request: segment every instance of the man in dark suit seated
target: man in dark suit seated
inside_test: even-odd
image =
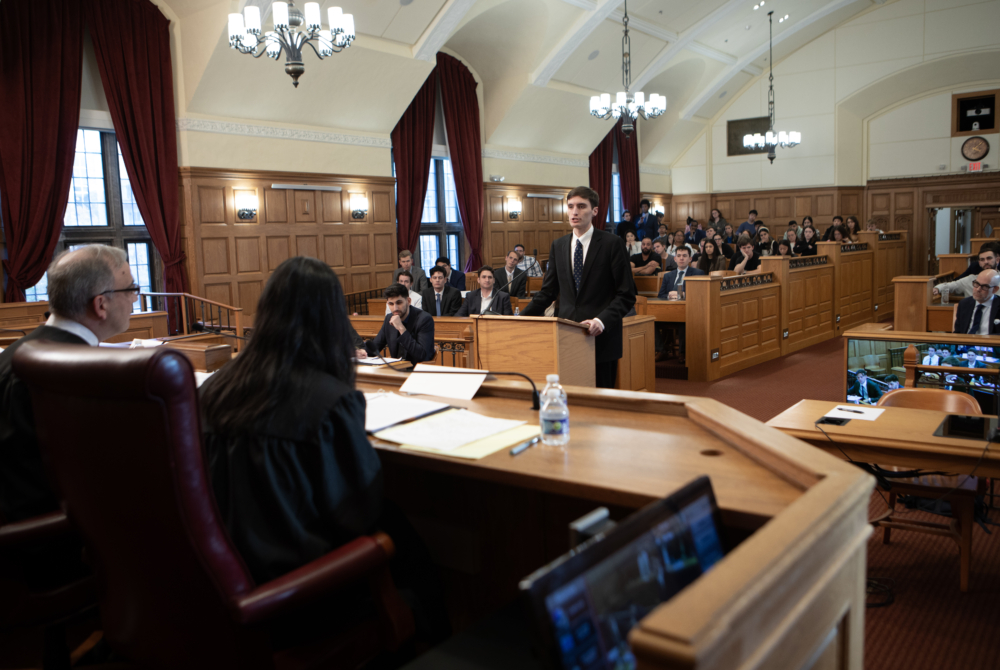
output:
[[[446,272],[444,267],[436,266],[430,270],[430,288],[424,290],[422,294],[422,309],[433,316],[455,316],[462,303],[461,291],[453,287],[446,285]]]
[[[364,343],[365,348],[356,352],[357,358],[375,357],[388,345],[390,357],[403,359],[415,364],[431,360],[435,357],[434,338],[434,322],[432,317],[422,310],[411,306],[408,288],[399,284],[393,284],[386,289],[385,293],[391,313],[385,316],[384,323],[375,338]]]
[[[695,267],[691,267],[691,252],[687,247],[678,247],[673,258],[677,265],[676,269],[664,275],[657,298],[663,300],[675,300],[680,299],[680,294],[684,289],[684,281],[687,276],[704,276],[705,272]]]
[[[601,388],[615,388],[618,364],[623,348],[623,318],[635,306],[636,296],[629,260],[620,239],[611,234],[594,228],[593,223],[599,203],[598,194],[587,186],[579,186],[570,191],[567,197],[567,211],[572,232],[555,240],[550,248],[549,265],[540,290],[534,294],[532,301],[521,312],[521,316],[543,316],[548,305],[559,299],[559,317],[578,322],[587,327],[590,335],[595,337],[596,387]]]
[[[497,290],[502,291],[509,296],[513,296],[519,298],[525,298],[527,294],[527,281],[528,273],[518,268],[518,264],[520,257],[516,251],[512,251],[506,256],[505,266],[500,272],[497,281]]]
[[[464,317],[484,314],[489,311],[502,315],[512,316],[513,314],[508,293],[495,290],[494,270],[489,266],[484,266],[479,270],[478,279],[481,288],[470,292],[466,296],[464,302],[455,316]]]
[[[45,323],[8,347],[0,355],[0,504],[0,515],[7,522],[19,521],[58,510],[58,500],[49,486],[38,445],[30,395],[27,388],[13,372],[12,363],[16,350],[26,341],[41,340],[84,346],[92,346],[128,330],[132,305],[138,298],[139,288],[135,285],[125,252],[118,248],[93,244],[62,254],[48,268],[48,290],[51,315]],[[61,585],[87,574],[80,557],[81,547],[76,539],[38,547],[22,556],[27,580],[32,588],[45,589]]]
[[[410,288],[415,292],[419,294],[428,286],[427,278],[424,272],[420,267],[415,265],[413,254],[408,250],[404,250],[399,252],[398,258],[400,267],[395,270],[393,274],[393,283],[397,282],[399,274],[407,270],[411,275],[412,279],[412,284]]]
[[[854,382],[847,391],[848,399],[858,404],[862,404],[875,405],[883,393],[878,385],[873,381],[867,378],[867,372],[863,369],[859,369],[856,373]]]
[[[994,335],[1000,334],[1000,301],[995,298],[997,291],[1000,286],[1000,274],[997,270],[990,269],[981,271],[972,285],[973,295],[963,299],[959,302],[955,312],[954,333]]]
[[[445,257],[439,257],[435,262],[436,266],[440,266],[444,268],[446,272],[446,284],[451,287],[455,288],[461,292],[466,290],[466,282],[465,273],[457,270],[452,269],[449,258]]]

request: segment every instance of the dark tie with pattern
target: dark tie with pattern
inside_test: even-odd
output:
[[[574,252],[573,273],[576,290],[579,291],[582,278],[582,271],[584,262],[582,241],[578,239],[575,241],[576,247]]]
[[[978,334],[979,332],[983,314],[984,310],[984,304],[978,304],[975,312],[971,327],[968,332],[970,334]]]
[[[441,293],[435,293],[436,303],[436,314],[438,317],[442,316],[441,305]]]

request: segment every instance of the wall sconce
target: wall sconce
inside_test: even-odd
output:
[[[522,210],[522,202],[518,199],[510,199],[508,202],[508,216],[509,220],[518,220],[520,214]]]
[[[367,197],[362,194],[351,194],[350,201],[352,212],[352,219],[361,220],[366,218],[369,206]]]
[[[258,199],[254,192],[250,191],[237,191],[235,195],[235,203],[237,211],[237,215],[240,220],[250,220],[256,218],[258,207]]]

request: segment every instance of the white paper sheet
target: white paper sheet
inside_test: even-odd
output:
[[[857,420],[874,421],[885,411],[884,408],[878,408],[861,406],[845,405],[839,405],[823,416],[832,418]]]
[[[379,366],[384,365],[387,363],[394,363],[403,360],[402,358],[386,358],[382,359],[377,357],[370,357],[363,359],[356,359],[356,362],[361,365]]]
[[[376,437],[401,444],[447,451],[460,447],[464,445],[511,429],[524,424],[524,421],[491,418],[466,410],[454,410],[430,416],[424,419],[378,432]]]
[[[164,345],[164,341],[153,339],[143,339],[135,338],[131,343],[129,348],[135,349],[136,348],[152,348]]]
[[[200,387],[208,379],[215,373],[213,372],[205,372],[196,370],[194,373],[197,388]]]
[[[418,364],[400,389],[402,393],[429,395],[466,400],[471,400],[480,387],[486,377],[486,373],[481,370]]]
[[[364,393],[367,405],[366,416],[366,431],[373,433],[405,421],[446,409],[450,405],[432,401],[407,397],[392,393],[380,392],[376,393]]]

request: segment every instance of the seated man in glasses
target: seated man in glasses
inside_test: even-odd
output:
[[[53,261],[48,270],[48,292],[51,315],[45,324],[35,329],[0,353],[0,516],[9,523],[58,510],[58,501],[48,486],[37,442],[30,397],[27,388],[12,371],[13,354],[25,341],[44,340],[62,343],[94,346],[127,330],[133,304],[138,298],[139,287],[134,283],[125,250],[93,243],[63,254]],[[32,560],[31,565],[37,568],[40,579],[49,580],[59,569]]]

